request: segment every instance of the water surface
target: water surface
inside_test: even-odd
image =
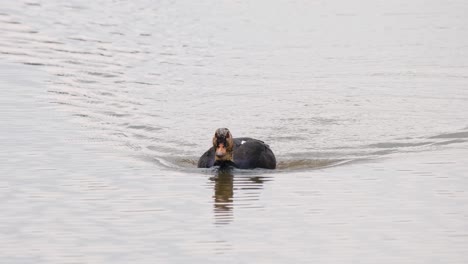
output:
[[[0,9],[0,176],[0,195],[4,207],[0,219],[0,259],[2,263],[219,263],[311,263],[466,263],[468,259],[468,187],[466,158],[468,153],[468,21],[464,12],[468,6],[464,1],[361,2],[327,1],[228,2],[138,1],[17,1],[3,3]],[[249,136],[266,141],[277,155],[278,170],[233,171],[228,174],[194,167],[199,156],[208,148],[217,127],[229,127],[234,136]]]

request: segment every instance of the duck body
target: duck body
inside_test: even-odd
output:
[[[241,169],[253,169],[255,168],[276,169],[276,159],[274,154],[268,145],[263,142],[263,141],[247,137],[241,137],[239,138],[233,138],[228,145],[231,144],[230,157],[229,159],[221,159],[217,149],[218,146],[215,144],[201,156],[198,162],[198,168],[209,168],[215,166],[225,167],[230,166]],[[213,140],[216,144],[216,133]]]

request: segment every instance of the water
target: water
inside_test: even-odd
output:
[[[468,23],[465,1],[436,2],[418,1],[366,1],[357,3],[341,1],[214,2],[150,1],[19,1],[2,3],[0,10],[0,195],[3,207],[0,217],[0,263],[247,263],[466,263],[468,259],[468,187],[466,158],[468,153]],[[278,171],[235,171],[225,174],[194,168],[198,158],[210,145],[212,135],[217,127],[229,127],[234,136],[247,136],[265,140],[277,155]]]

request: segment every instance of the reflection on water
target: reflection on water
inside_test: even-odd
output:
[[[227,224],[233,221],[234,217],[234,213],[233,212],[235,205],[242,207],[242,201],[246,201],[246,197],[248,199],[249,203],[243,206],[252,206],[259,197],[264,181],[270,179],[263,176],[258,176],[252,175],[252,176],[240,173],[236,175],[239,170],[229,168],[224,169],[215,169],[215,176],[210,177],[210,181],[212,182],[214,191],[213,200],[215,224]],[[246,191],[253,192],[248,195],[245,194]],[[235,191],[238,195],[238,197],[234,197]]]
[[[234,176],[231,170],[226,169],[224,170],[219,170],[215,176],[209,179],[214,182],[214,196],[213,194],[214,201],[214,211],[215,223],[220,224],[224,224],[228,223],[232,221],[233,215],[233,208],[234,182]]]

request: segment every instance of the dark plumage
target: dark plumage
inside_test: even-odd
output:
[[[209,168],[214,166],[218,166],[222,167],[227,166],[231,166],[242,169],[251,169],[255,168],[276,169],[276,158],[269,146],[262,141],[246,137],[238,138],[233,138],[227,128],[220,128],[215,133],[213,140],[213,146],[201,156],[198,162],[198,168]]]

